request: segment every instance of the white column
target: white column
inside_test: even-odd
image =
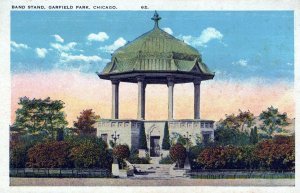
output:
[[[168,118],[169,120],[173,120],[174,113],[173,109],[174,99],[173,95],[174,87],[174,79],[172,78],[168,78],[168,84],[167,82],[168,90]]]
[[[138,113],[137,118],[141,120],[144,120],[145,118],[145,92],[146,84],[144,80],[144,77],[139,77],[137,78],[138,86]]]
[[[197,81],[199,80],[195,81],[194,82],[194,119],[200,119],[200,89],[201,81]]]
[[[118,119],[119,117],[119,81],[117,80],[113,80],[111,81],[112,83],[112,119]]]

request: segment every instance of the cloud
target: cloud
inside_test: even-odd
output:
[[[46,50],[48,49],[42,48],[36,48],[36,50],[35,50],[38,57],[41,58],[45,58],[46,55],[48,51]]]
[[[57,43],[52,43],[50,44],[51,46],[52,47],[60,52],[61,52],[65,51],[63,52],[69,51],[74,49],[77,44],[76,42],[71,42],[69,43],[65,45],[64,45]]]
[[[31,48],[27,45],[22,43],[16,43],[15,41],[11,41],[11,50],[14,51],[22,49],[28,49]]]
[[[99,32],[98,34],[92,33],[87,36],[88,41],[97,41],[102,42],[110,38],[109,37],[105,32]]]
[[[79,55],[73,55],[63,52],[61,55],[61,60],[65,61],[63,62],[67,62],[78,61],[88,63],[93,62],[97,62],[102,61],[102,58],[96,55],[90,56],[86,56],[81,54]]]
[[[164,31],[171,35],[173,35],[173,32],[171,28],[165,27],[167,28],[163,28]]]
[[[100,47],[100,49],[105,51],[106,52],[110,53],[115,51],[117,49],[125,45],[127,41],[122,37],[120,37],[116,40],[115,40],[113,44],[106,46]]]
[[[207,28],[202,31],[197,43],[199,43],[199,45],[203,45],[214,39],[221,40],[223,38],[223,34],[221,32],[214,28],[210,27]]]
[[[200,36],[196,37],[194,37],[190,35],[181,35],[177,37],[183,40],[188,44],[195,46],[197,46],[206,47],[209,42],[213,40],[217,40],[221,41],[223,38],[223,34],[219,31],[216,29],[212,27],[208,27],[201,32]],[[225,45],[227,44],[222,43]]]
[[[59,61],[54,65],[56,69],[67,70],[65,71],[70,71],[87,72],[96,71],[101,64],[103,63],[103,59],[100,57],[96,55],[88,56],[81,54],[76,55],[67,53],[66,52],[62,52],[60,55]]]
[[[232,64],[237,65],[243,66],[244,67],[248,65],[248,61],[244,59],[241,59],[235,62],[232,62]]]
[[[64,39],[60,36],[57,34],[55,34],[53,35],[56,41],[62,43],[64,42]]]

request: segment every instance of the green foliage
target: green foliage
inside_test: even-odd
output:
[[[13,127],[17,131],[21,133],[33,134],[37,134],[41,132],[46,132],[51,139],[56,139],[55,135],[58,130],[63,128],[67,125],[67,121],[65,119],[65,114],[61,111],[64,107],[64,103],[59,100],[54,100],[52,101],[49,97],[45,99],[30,99],[26,97],[22,97],[18,103],[21,107],[16,110],[16,119],[14,125],[13,123]]]
[[[197,145],[190,147],[189,150],[188,154],[189,160],[191,164],[191,168],[194,169],[198,169],[202,166],[197,162],[198,155],[203,151],[204,147],[205,146],[201,144],[197,144]]]
[[[139,145],[139,149],[143,149],[147,150],[148,149],[147,146],[147,142],[145,130],[144,124],[143,122],[141,128],[140,132]]]
[[[107,145],[102,139],[95,136],[78,136],[75,135],[71,136],[67,137],[69,138],[65,138],[65,142],[66,141],[70,143],[72,147],[78,146],[83,143],[87,141],[91,141],[93,143],[97,144],[97,146],[99,146],[103,149],[107,149]]]
[[[243,111],[239,110],[239,114],[237,115],[232,114],[230,115],[225,115],[226,117],[223,121],[222,118],[219,122],[219,127],[223,128],[227,128],[234,129],[241,131],[245,131],[245,125],[248,129],[249,128],[253,125],[254,121],[254,116],[249,110],[247,111]]]
[[[130,157],[129,155],[128,161],[132,164],[149,164],[150,162],[150,158],[149,156],[143,157],[139,157],[138,152],[138,150],[134,149],[133,148],[130,152]]]
[[[176,162],[179,167],[183,167],[186,156],[186,149],[183,145],[178,143],[178,144],[173,145],[170,149],[169,151],[171,159],[175,162]]]
[[[175,132],[172,132],[172,134],[171,141],[172,145],[181,144],[186,147],[190,147],[192,146],[192,142],[179,133]]]
[[[20,144],[15,144],[17,145],[11,145],[10,152],[9,157],[10,155],[10,167],[13,168],[24,168],[26,164],[28,158],[27,157],[27,152],[29,148],[28,146]]]
[[[250,136],[250,144],[254,144],[258,143],[258,137],[257,128],[255,125],[255,127],[251,129]]]
[[[34,146],[28,150],[28,160],[26,164],[27,167],[38,168],[57,168],[70,167],[70,162],[69,158],[70,150],[70,146],[71,145],[66,142],[65,142],[52,141],[44,143],[40,143]]]
[[[89,140],[85,140],[81,142],[80,143],[80,144],[72,148],[70,156],[74,163],[75,167],[80,168],[105,168],[109,167],[109,162],[111,163],[112,162],[111,157],[109,153],[106,149],[105,142],[102,142],[102,145],[98,145],[100,144],[95,141]]]
[[[159,164],[173,164],[174,162],[171,158],[170,156],[165,156],[167,157],[162,157],[162,158],[159,162]]]
[[[96,129],[94,126],[94,125],[96,122],[100,117],[100,116],[95,114],[92,109],[87,109],[80,112],[80,117],[77,117],[77,121],[74,121],[74,126],[76,129],[77,134],[80,135],[96,136]]]
[[[279,133],[285,132],[285,131],[282,127],[286,126],[290,123],[287,122],[287,115],[286,113],[280,114],[277,108],[275,108],[272,106],[270,107],[268,107],[267,110],[262,112],[259,116],[259,118],[263,123],[262,127],[260,129],[265,132],[268,136],[272,136]]]
[[[171,145],[170,144],[170,140],[169,131],[168,124],[166,121],[164,129],[164,135],[162,143],[162,149],[167,150],[169,150]]]
[[[104,168],[110,168],[113,159],[112,156],[112,152],[110,152],[107,148],[107,144],[100,138],[93,136],[83,135],[85,136],[72,136],[66,139],[65,140],[69,142],[73,148],[72,149],[72,159],[76,167],[83,168],[91,167]]]
[[[215,131],[215,143],[219,145],[248,145],[250,142],[250,137],[248,133],[246,132],[242,132],[236,129],[234,129],[223,127],[217,127],[217,128]]]

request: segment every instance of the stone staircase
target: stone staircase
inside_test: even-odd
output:
[[[139,171],[141,171],[141,173],[137,173],[133,175],[135,176],[130,178],[135,179],[165,179],[184,178],[188,178],[190,177],[189,174],[185,174],[185,171],[181,170],[177,170],[175,171],[170,168],[174,166],[173,165],[165,164],[135,164],[136,169]]]

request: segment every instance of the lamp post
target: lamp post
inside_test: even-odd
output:
[[[116,133],[116,132],[115,130],[114,134],[111,135],[111,136],[114,141],[115,146],[116,145],[116,141],[119,139],[120,135]]]
[[[192,136],[193,135],[189,135],[189,133],[187,130],[186,135],[183,135],[183,137],[186,141],[187,145],[187,150],[189,150],[189,142]]]

